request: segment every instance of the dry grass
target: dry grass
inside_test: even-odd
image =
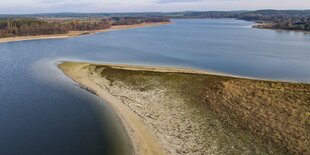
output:
[[[310,115],[310,89],[309,85],[274,82],[258,81],[239,79],[231,79],[224,82],[222,81],[218,81],[218,88],[216,92],[214,89],[206,88],[205,100],[208,105],[209,106],[220,115],[223,120],[237,128],[245,129],[269,142],[272,142],[284,147],[292,154],[310,154],[310,143],[309,139],[310,131],[309,125]]]
[[[306,84],[300,84],[243,79],[222,76],[184,73],[165,73],[149,71],[139,71],[119,69],[112,68],[108,66],[93,65],[94,71],[99,72],[104,77],[111,81],[112,85],[114,81],[120,81],[139,91],[145,91],[161,87],[168,88],[172,90],[171,92],[183,97],[186,103],[204,110],[207,114],[211,112],[218,118],[227,125],[226,129],[238,134],[240,139],[244,138],[246,140],[253,135],[258,143],[262,143],[267,146],[272,146],[273,149],[267,148],[270,154],[282,153],[293,154],[310,154],[310,85]]]

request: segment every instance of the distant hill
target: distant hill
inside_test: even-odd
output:
[[[112,17],[151,17],[166,16],[165,13],[155,12],[136,13],[75,13],[65,12],[63,13],[49,13],[31,14],[3,14],[1,15],[0,13],[0,17],[17,17],[44,18],[93,18]]]
[[[258,10],[254,11],[196,11],[174,12],[169,12],[165,13],[161,12],[141,12],[119,13],[74,13],[72,12],[54,13],[28,14],[0,14],[0,17],[33,17],[40,18],[38,17],[45,18],[78,18],[111,17],[156,17],[163,16],[173,18],[236,18],[246,16],[269,17],[283,17],[308,18],[310,17],[310,10]]]

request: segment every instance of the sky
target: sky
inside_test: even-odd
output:
[[[221,11],[236,10],[246,10],[269,9],[310,9],[310,0],[0,0],[0,14],[15,14],[42,13],[65,12],[79,12],[98,13],[106,12],[104,13],[121,12],[160,12],[183,11],[211,11],[217,10]]]

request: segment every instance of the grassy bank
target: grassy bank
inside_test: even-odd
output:
[[[117,96],[122,99],[124,103],[142,119],[155,134],[168,153],[175,154],[189,154],[198,153],[221,154],[310,154],[310,144],[309,140],[310,132],[310,85],[294,83],[265,81],[246,79],[199,73],[194,73],[192,71],[173,69],[162,69],[159,71],[153,68],[141,67],[115,66],[92,64],[84,64],[83,68],[83,72],[87,72],[89,78],[99,85],[109,90]],[[74,67],[74,63],[65,63],[61,65]]]

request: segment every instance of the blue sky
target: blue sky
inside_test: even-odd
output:
[[[13,13],[32,13],[55,12],[143,12],[160,11],[164,12],[173,11],[182,11],[195,10],[199,11],[218,10],[245,10],[268,9],[310,9],[310,0],[0,0],[0,14]]]

